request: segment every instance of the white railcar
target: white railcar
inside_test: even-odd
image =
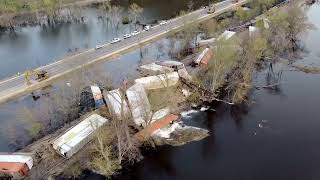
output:
[[[94,132],[103,125],[109,121],[97,114],[93,114],[88,117],[59,137],[53,141],[52,146],[59,154],[66,158],[69,158],[76,153],[81,149],[89,142],[92,140]]]

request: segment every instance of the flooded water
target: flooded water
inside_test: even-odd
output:
[[[62,24],[55,27],[35,27],[17,28],[16,34],[0,33],[0,79],[2,79],[15,74],[19,72],[23,72],[28,69],[33,69],[43,65],[45,65],[60,59],[69,53],[71,53],[88,48],[92,48],[99,44],[104,44],[115,37],[120,37],[124,34],[128,33],[133,27],[121,24],[118,29],[103,21],[97,19],[97,12],[93,9],[85,9],[84,12],[86,18],[85,23],[77,24]],[[140,22],[147,23],[153,22],[155,20],[167,19],[176,15],[180,10],[187,9],[188,0],[162,0],[160,1],[147,1],[143,4],[139,3],[142,1],[136,2],[144,8],[144,12],[138,19]],[[129,1],[121,1],[120,5],[125,8],[124,15],[127,14],[127,7],[129,7]],[[208,0],[197,0],[194,4],[195,8],[210,1]]]
[[[106,86],[110,86],[118,87],[123,79],[133,79],[138,77],[139,73],[137,70],[140,65],[158,60],[172,60],[168,54],[170,41],[167,39],[163,39],[155,42],[140,49],[136,50],[107,62],[100,63],[92,67],[83,70],[83,72],[78,72],[65,79],[58,81],[50,86],[41,90],[35,91],[35,95],[39,95],[39,99],[35,99],[30,95],[20,97],[13,101],[4,104],[0,104],[0,121],[2,125],[0,127],[0,151],[14,151],[23,147],[30,142],[31,138],[29,135],[28,131],[32,126],[28,118],[26,112],[30,111],[41,111],[48,112],[42,107],[46,105],[46,101],[50,100],[50,96],[55,94],[57,89],[68,89],[67,83],[71,85],[71,86],[79,80],[76,76],[83,75],[82,73],[95,73],[96,76],[100,76],[108,78],[112,84],[106,84]],[[32,114],[32,118],[39,122],[43,121],[47,122],[49,119],[42,118],[36,116],[41,114],[36,113]],[[84,76],[81,78],[90,78],[90,76]]]
[[[274,74],[283,69],[281,85],[278,90],[262,89],[252,91],[250,98],[250,104],[232,108],[226,104],[218,107],[216,112],[205,113],[201,112],[192,116],[192,120],[197,126],[208,128],[210,132],[210,136],[202,141],[196,142],[180,147],[163,146],[156,149],[146,156],[144,160],[137,164],[129,170],[115,178],[121,180],[159,180],[214,179],[229,180],[233,179],[246,180],[295,179],[299,180],[303,179],[316,180],[320,179],[320,158],[319,154],[320,148],[320,136],[319,132],[320,122],[320,75],[306,73],[294,71],[292,67],[281,64],[273,65]],[[43,30],[38,27],[22,29],[19,37],[10,37],[3,34],[0,38],[0,57],[7,57],[11,61],[1,60],[0,65],[0,71],[3,75],[18,71],[26,66],[36,66],[35,57],[42,57],[40,63],[46,63],[51,61],[52,57],[58,57],[64,55],[73,43],[76,47],[86,46],[80,37],[85,35],[92,34],[89,38],[91,48],[101,40],[106,40],[112,36],[107,34],[101,38],[103,33],[98,22],[94,25],[64,25],[56,32],[51,29],[52,36],[41,35]],[[29,140],[24,129],[25,123],[15,116],[18,109],[25,107],[40,107],[41,98],[36,102],[29,96],[24,96],[12,102],[0,106],[0,151],[7,151],[12,150],[9,145],[14,137],[19,137],[18,141]],[[159,51],[158,44],[156,43],[143,49],[146,55],[142,58],[139,50],[132,52],[113,61],[102,64],[104,68],[119,80],[127,75],[126,70],[131,69],[129,74],[133,76],[138,65],[142,60],[168,59],[169,57]],[[320,40],[320,29],[310,30],[303,40],[307,51],[301,59],[297,60],[296,64],[311,65],[320,65],[320,49],[318,48]],[[313,6],[309,11],[308,16],[314,25],[320,28],[320,6]],[[270,68],[256,74],[254,85],[259,86],[266,85],[270,78],[267,78]],[[86,26],[86,30],[73,34],[79,26]],[[102,177],[90,176],[86,179],[105,179]],[[162,7],[167,7],[168,1],[161,1]],[[70,38],[67,45],[63,45],[70,36],[78,36]],[[150,3],[145,5],[158,9]],[[49,44],[43,46],[43,40]],[[27,64],[20,66],[20,61]],[[156,13],[151,7],[150,12]],[[164,13],[158,10],[159,15]]]
[[[320,179],[320,153],[320,110],[320,75],[307,74],[302,72],[292,71],[292,67],[281,64],[277,64],[272,67],[275,74],[283,69],[281,85],[278,90],[262,89],[253,91],[250,100],[250,105],[233,108],[223,104],[218,108],[216,113],[204,113],[193,118],[199,125],[209,129],[211,135],[206,139],[180,147],[174,147],[166,146],[158,148],[128,172],[115,179],[124,180],[186,180],[190,179],[249,180],[268,180],[272,179],[299,180],[303,179],[314,180]],[[320,51],[319,47],[320,29],[308,31],[307,37],[303,37],[307,52],[302,58],[294,64],[315,65],[320,65]],[[308,15],[312,23],[320,28],[320,6],[313,6],[309,11]],[[258,86],[265,85],[269,79],[267,76],[269,68],[257,74],[254,85]]]
[[[6,33],[0,34],[0,79],[29,68],[33,68],[47,64],[69,53],[75,53],[75,48],[80,49],[93,47],[97,44],[103,43],[130,30],[129,25],[121,25],[118,31],[97,19],[95,9],[87,9],[85,13],[87,18],[85,23],[81,24],[62,24],[52,28],[32,27],[19,28],[14,35]],[[36,94],[44,94],[43,98],[35,99],[30,95],[17,98],[16,100],[5,104],[0,104],[0,121],[2,125],[0,127],[0,151],[13,151],[20,147],[22,147],[31,140],[26,129],[30,129],[30,123],[26,119],[23,109],[40,109],[46,99],[45,96],[52,94],[55,87],[66,86],[67,80],[62,80],[43,90],[36,92]],[[137,74],[136,70],[141,63],[145,63],[157,60],[170,60],[168,53],[170,46],[168,40],[164,39],[142,48],[129,53],[113,60],[95,66],[102,70],[108,74],[115,84],[126,78],[133,79]],[[181,10],[186,9],[188,1],[175,0],[170,2],[176,5],[167,7],[168,1],[148,1],[144,4],[139,4],[145,8],[140,20],[144,22],[151,22],[157,19],[167,19]],[[208,0],[202,0],[194,2],[194,7],[197,7],[208,2]],[[121,1],[121,6],[125,8],[129,6],[129,2]],[[85,70],[90,71],[96,67]]]

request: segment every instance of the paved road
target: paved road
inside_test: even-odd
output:
[[[131,49],[139,47],[143,43],[150,42],[165,35],[171,31],[178,30],[187,24],[195,22],[200,22],[218,15],[235,7],[235,6],[244,4],[249,0],[241,0],[235,4],[230,1],[232,0],[227,0],[216,4],[216,12],[212,14],[208,14],[206,9],[200,9],[186,15],[169,20],[167,24],[161,26],[159,25],[154,26],[148,31],[144,31],[137,35],[128,39],[122,41],[115,44],[105,44],[103,48],[95,50],[96,49],[90,49],[81,53],[68,57],[54,63],[39,68],[36,70],[44,70],[48,72],[50,78],[41,82],[35,82],[31,85],[27,85],[23,73],[22,75],[10,78],[0,81],[0,103],[2,103],[15,98],[18,96],[26,94],[50,84],[56,80],[71,72],[81,68],[86,65],[87,65],[110,58],[114,55],[117,55]]]

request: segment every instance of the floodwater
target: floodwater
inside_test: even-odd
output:
[[[320,74],[308,74],[296,71],[290,66],[282,64],[275,64],[272,69],[268,68],[258,73],[254,83],[257,87],[268,84],[282,69],[282,78],[280,87],[275,90],[266,89],[254,90],[251,95],[250,104],[232,108],[227,105],[218,106],[216,113],[203,113],[193,118],[200,126],[208,128],[211,135],[206,139],[180,147],[165,146],[158,148],[126,173],[122,174],[114,179],[125,180],[187,180],[191,179],[248,180],[303,180],[320,180],[320,174],[320,130],[320,94]],[[316,29],[308,32],[303,41],[307,50],[303,55],[302,59],[297,60],[294,64],[313,65],[320,65],[320,51],[319,47],[320,37],[320,30]],[[320,28],[320,6],[315,5],[309,11],[308,16],[313,24]]]
[[[232,108],[226,104],[218,107],[216,112],[194,114],[190,120],[198,126],[210,129],[210,136],[204,140],[179,147],[162,146],[156,149],[149,154],[145,156],[144,160],[137,164],[114,179],[125,180],[169,180],[208,179],[231,180],[235,179],[242,180],[275,180],[279,179],[292,180],[320,180],[320,158],[319,154],[320,150],[320,108],[320,74],[308,74],[296,71],[292,67],[282,64],[275,64],[272,69],[268,68],[258,73],[254,81],[254,85],[261,86],[268,84],[282,70],[282,82],[278,89],[274,90],[267,89],[253,90],[250,97],[250,104]],[[21,130],[25,124],[14,117],[15,111],[24,107],[39,107],[42,97],[36,102],[29,96],[24,96],[12,102],[0,106],[1,125],[0,130],[0,151],[10,151],[9,143],[15,136],[22,137],[26,132]],[[306,50],[301,59],[296,60],[295,64],[312,65],[320,66],[320,51],[319,47],[320,37],[320,29],[315,29],[309,31],[307,35],[302,37]],[[105,68],[119,79],[126,75],[118,72],[125,72],[125,68],[135,69],[141,59],[139,51],[135,51],[103,65]],[[316,26],[320,28],[320,6],[315,5],[310,8],[308,14],[309,20]],[[169,57],[155,50],[157,43],[144,49],[150,55],[142,59],[150,59],[154,58],[165,59]],[[17,52],[7,47],[11,45],[4,45],[11,51],[10,56],[14,57],[19,56]],[[105,179],[102,177],[89,175],[86,179]],[[63,55],[66,51],[63,49],[53,56]],[[26,50],[21,53],[32,55],[32,51]],[[100,30],[88,28],[90,32]],[[0,47],[5,44],[0,40]],[[52,37],[52,42],[57,38]],[[93,41],[92,46],[97,42]],[[34,49],[35,54],[39,53]],[[0,68],[4,69],[1,63]],[[27,37],[31,38],[27,32]],[[4,36],[0,38],[10,38]]]
[[[87,19],[85,23],[81,24],[62,24],[52,28],[32,27],[19,28],[15,35],[4,33],[0,34],[0,79],[4,78],[17,72],[47,64],[69,53],[74,53],[75,48],[81,49],[93,47],[97,44],[104,43],[116,36],[123,34],[133,28],[126,25],[121,25],[117,31],[105,23],[98,20],[94,9],[88,9],[85,11]],[[31,139],[27,130],[31,128],[30,121],[29,123],[26,116],[25,110],[41,110],[47,96],[54,93],[56,87],[66,86],[66,83],[72,82],[72,78],[58,82],[49,87],[38,91],[34,94],[40,95],[41,99],[35,99],[30,95],[20,97],[15,100],[5,104],[0,104],[0,151],[14,151],[29,143]],[[170,47],[168,39],[163,39],[119,57],[112,60],[95,65],[95,67],[83,70],[91,72],[97,69],[106,73],[112,79],[115,87],[123,79],[128,78],[133,79],[137,74],[136,70],[141,64],[157,60],[171,60],[168,52]],[[187,8],[188,1],[175,0],[170,2],[175,6],[167,6],[170,1],[146,1],[146,3],[140,5],[145,8],[140,20],[144,22],[151,22],[157,19],[165,19],[169,18],[180,11]],[[202,0],[194,2],[194,7],[197,7],[208,2],[208,0]],[[122,1],[120,5],[124,7],[129,7],[129,2]]]
[[[97,12],[93,9],[88,8],[82,11],[85,16],[85,23],[65,24],[61,24],[54,27],[33,27],[17,28],[16,33],[12,34],[0,32],[0,80],[20,72],[23,72],[28,69],[33,69],[50,63],[60,59],[66,55],[88,48],[92,48],[100,44],[104,44],[115,37],[120,37],[125,34],[130,32],[135,27],[132,25],[122,25],[121,22],[118,30],[105,21],[97,19]],[[186,9],[189,1],[183,0],[165,0],[155,1],[146,1],[141,5],[141,1],[137,2],[140,6],[144,7],[144,13],[137,19],[143,23],[150,23],[156,20],[167,19],[176,15],[181,10]],[[129,3],[128,1],[120,1],[120,5],[125,8],[124,12],[124,16],[126,16]],[[208,0],[197,0],[194,4],[195,8],[210,1]]]

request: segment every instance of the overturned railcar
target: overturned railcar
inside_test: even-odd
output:
[[[71,157],[81,149],[88,143],[92,140],[95,131],[102,126],[108,122],[108,120],[104,118],[97,114],[92,114],[86,118],[78,124],[70,129],[62,135],[53,141],[51,145],[55,149],[57,153],[61,155],[65,158],[69,158]]]
[[[21,179],[25,177],[29,172],[33,166],[33,159],[31,154],[27,153],[0,153],[0,179],[6,178],[11,179]]]

